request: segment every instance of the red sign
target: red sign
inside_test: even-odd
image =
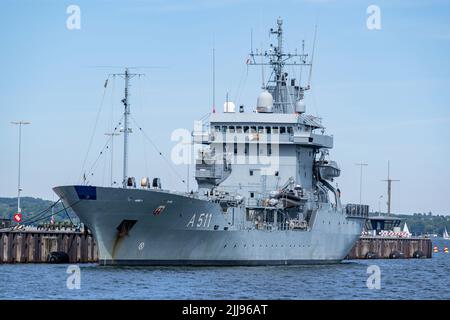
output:
[[[21,222],[22,220],[22,214],[20,213],[16,213],[15,215],[14,213],[13,220],[17,222]]]

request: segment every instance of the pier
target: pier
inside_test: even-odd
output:
[[[64,252],[68,258],[68,263],[89,263],[98,261],[98,252],[97,245],[91,234],[87,233],[68,231],[0,231],[0,264],[5,263],[45,263],[50,262],[51,252]]]
[[[347,257],[347,259],[384,259],[407,258],[432,258],[432,244],[431,239],[427,238],[415,237],[406,238],[394,237],[370,236],[362,236],[353,247]]]

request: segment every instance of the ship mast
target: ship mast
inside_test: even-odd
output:
[[[129,92],[130,79],[136,76],[141,76],[144,74],[134,73],[130,73],[129,68],[125,68],[124,73],[112,74],[115,76],[120,76],[124,78],[125,82],[124,97],[121,101],[124,105],[124,125],[123,129],[124,135],[124,140],[123,163],[123,179],[122,183],[124,188],[128,187],[127,186],[128,170],[128,142],[129,138],[128,136],[132,131],[129,125],[129,117],[131,113],[130,111]]]
[[[270,34],[277,34],[278,46],[274,48],[275,54],[277,59],[274,63],[276,86],[277,97],[276,101],[279,102],[283,101],[282,96],[281,88],[284,76],[283,71],[283,50],[282,46],[283,40],[282,19],[278,17],[277,21],[278,29],[276,30],[270,29]]]
[[[287,75],[284,71],[284,66],[295,66],[300,67],[304,66],[312,68],[312,61],[307,62],[308,54],[303,53],[285,53],[283,50],[283,20],[279,17],[277,20],[277,27],[275,30],[271,28],[269,33],[277,36],[277,43],[275,46],[271,43],[269,51],[264,51],[254,53],[252,48],[250,55],[250,61],[248,64],[252,65],[271,66],[273,70],[272,75],[269,79],[267,84],[263,85],[263,89],[267,89],[273,96],[274,100],[273,104],[274,112],[279,113],[289,113],[293,111],[289,107],[293,105],[291,100],[289,101],[292,94],[292,90],[287,88],[289,85]],[[309,85],[303,87],[294,85],[298,91],[298,96],[303,97],[303,92],[309,89]],[[265,61],[257,62],[256,57],[261,57],[262,60],[265,59]]]
[[[388,176],[386,180],[381,180],[387,182],[387,194],[388,198],[387,203],[388,210],[387,214],[390,215],[391,215],[391,196],[392,188],[391,186],[392,182],[396,182],[401,180],[399,180],[390,178],[390,163],[388,160]]]

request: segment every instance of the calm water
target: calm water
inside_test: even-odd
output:
[[[81,289],[69,290],[66,285],[67,277],[67,265],[0,265],[0,299],[15,299],[19,298],[30,299],[450,299],[450,255],[441,252],[433,255],[433,259],[387,260],[367,260],[351,261],[336,265],[322,266],[242,267],[101,267],[93,264],[80,266],[81,272]],[[381,272],[381,289],[368,289],[366,283],[368,265],[379,265]],[[450,248],[450,241],[437,240],[433,242],[442,250],[444,245]]]

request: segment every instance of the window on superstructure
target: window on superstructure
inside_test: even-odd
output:
[[[242,133],[242,127],[241,126],[237,126],[236,128],[236,132],[238,133]]]
[[[228,126],[222,126],[222,133],[226,133],[227,127]]]
[[[248,126],[244,126],[244,133],[247,133],[249,131],[249,127]]]
[[[270,156],[272,153],[272,148],[270,143],[268,143],[267,146],[267,154]]]
[[[254,175],[254,172],[251,168],[249,171],[249,175],[252,176]]]
[[[252,133],[256,133],[256,126],[251,126],[250,129],[251,134]]]
[[[286,128],[284,127],[280,127],[280,134],[284,134],[286,132]]]
[[[234,126],[230,126],[229,128],[229,132],[232,133],[236,132],[235,131],[235,127]]]
[[[279,132],[279,128],[277,127],[273,127],[273,129],[272,129],[274,134],[278,134]]]
[[[254,198],[254,194],[255,196],[254,192],[250,192],[250,197],[253,198]]]
[[[259,128],[258,126],[258,133],[264,133],[264,127],[260,126]]]
[[[288,134],[292,134],[293,132],[293,128],[291,127],[287,127],[287,130]]]
[[[215,126],[214,129],[215,127],[215,132],[220,132],[220,126]]]
[[[271,133],[271,128],[272,127],[268,126],[266,128],[266,133],[269,134]]]
[[[249,143],[245,143],[244,152],[246,155],[249,153]]]
[[[236,142],[234,142],[234,154],[236,155],[238,152],[238,147]]]

